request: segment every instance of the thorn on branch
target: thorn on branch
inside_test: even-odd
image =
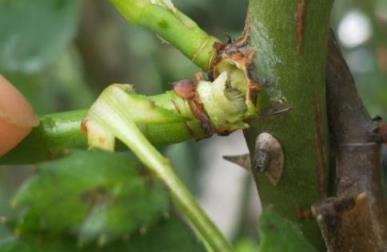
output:
[[[224,159],[236,165],[237,165],[247,171],[251,169],[251,162],[250,155],[248,152],[247,154],[237,155],[224,155],[223,158]]]
[[[383,251],[387,244],[387,212],[383,190],[382,171],[380,156],[381,150],[379,143],[383,142],[383,133],[386,137],[387,128],[380,118],[371,119],[362,102],[357,92],[354,80],[336,42],[332,31],[329,43],[329,49],[327,69],[327,87],[328,113],[331,136],[332,148],[334,154],[336,186],[335,193],[336,197],[325,201],[314,207],[317,219],[323,234],[328,251],[333,252],[340,251]]]
[[[304,0],[298,0],[297,4],[296,21],[296,31],[297,35],[296,44],[296,53],[299,54],[300,54],[304,36],[305,25],[306,7],[306,1]]]
[[[312,206],[312,211],[320,227],[322,234],[327,246],[327,251],[335,252],[344,251],[378,251],[379,246],[375,228],[372,224],[372,217],[368,205],[369,200],[366,193],[362,192],[352,197],[341,197],[329,198]],[[353,239],[348,239],[350,237]]]

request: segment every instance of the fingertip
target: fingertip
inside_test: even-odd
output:
[[[32,128],[39,124],[39,120],[34,111],[30,103],[26,99],[5,77],[0,74],[0,156],[3,155],[13,148],[31,132]]]
[[[21,127],[33,127],[38,125],[39,121],[31,105],[21,93],[2,75],[0,73],[0,118],[9,122],[12,124],[17,125]]]
[[[33,127],[22,127],[12,124],[5,120],[0,118],[0,157],[2,156],[11,150],[15,147],[31,132],[32,128]]]

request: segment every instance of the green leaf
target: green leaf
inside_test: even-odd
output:
[[[64,233],[70,233],[79,234],[79,243],[85,243],[98,238],[103,243],[134,232],[153,224],[164,214],[168,211],[169,202],[167,194],[160,185],[140,175],[134,162],[125,154],[102,152],[75,151],[70,155],[58,161],[43,163],[37,166],[38,173],[27,181],[18,192],[13,201],[14,205],[27,207],[27,211],[21,217],[16,231],[21,234],[35,232],[49,232],[52,236]]]
[[[0,0],[0,71],[7,71],[36,72],[54,60],[69,45],[75,34],[77,26],[81,1],[77,0]]]
[[[235,243],[235,251],[238,252],[251,252],[258,251],[258,242],[255,240],[250,239],[250,238],[245,237]]]
[[[243,238],[242,240],[238,241],[235,245],[235,251],[238,252],[254,252],[258,251],[259,248],[258,247],[257,241],[252,240],[247,238]]]
[[[298,226],[290,221],[272,212],[268,211],[264,211],[260,219],[259,228],[261,240],[258,252],[317,252],[315,249],[304,237]]]
[[[94,244],[80,248],[71,238],[64,238],[60,240],[45,240],[35,237],[22,237],[21,239],[11,238],[0,241],[0,252],[29,252],[33,251],[46,252],[66,252],[70,251],[79,252],[92,252],[96,251],[105,252],[180,252],[204,252],[205,248],[192,233],[186,225],[177,219],[169,219],[171,220],[161,222],[152,228],[145,234],[136,234],[124,240],[118,241],[107,246],[101,247]]]

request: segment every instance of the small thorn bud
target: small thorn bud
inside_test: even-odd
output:
[[[270,162],[270,154],[267,150],[261,149],[257,149],[255,155],[255,164],[256,170],[257,168],[259,172],[264,172],[269,168]]]

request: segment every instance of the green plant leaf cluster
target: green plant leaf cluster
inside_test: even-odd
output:
[[[21,235],[32,233],[49,233],[51,237],[66,234],[76,235],[79,244],[84,244],[96,240],[101,244],[127,236],[133,233],[149,229],[164,216],[168,214],[169,198],[163,187],[146,176],[141,176],[138,167],[126,154],[122,154],[103,152],[73,151],[70,155],[57,161],[48,162],[37,165],[37,173],[24,183],[14,198],[12,204],[16,206],[23,206],[25,210],[21,217],[16,221],[15,231]]]
[[[82,247],[77,246],[71,239],[54,240],[46,241],[33,236],[22,239],[13,238],[5,239],[0,242],[0,252],[30,252],[34,251],[45,252],[67,252],[71,251],[78,252],[92,252],[96,251],[103,252],[122,252],[120,251],[130,252],[204,252],[205,250],[195,237],[193,237],[188,227],[183,223],[177,219],[171,219],[166,221],[162,221],[148,232],[144,234],[136,234],[127,238],[126,240],[118,241],[104,247],[93,244]]]

